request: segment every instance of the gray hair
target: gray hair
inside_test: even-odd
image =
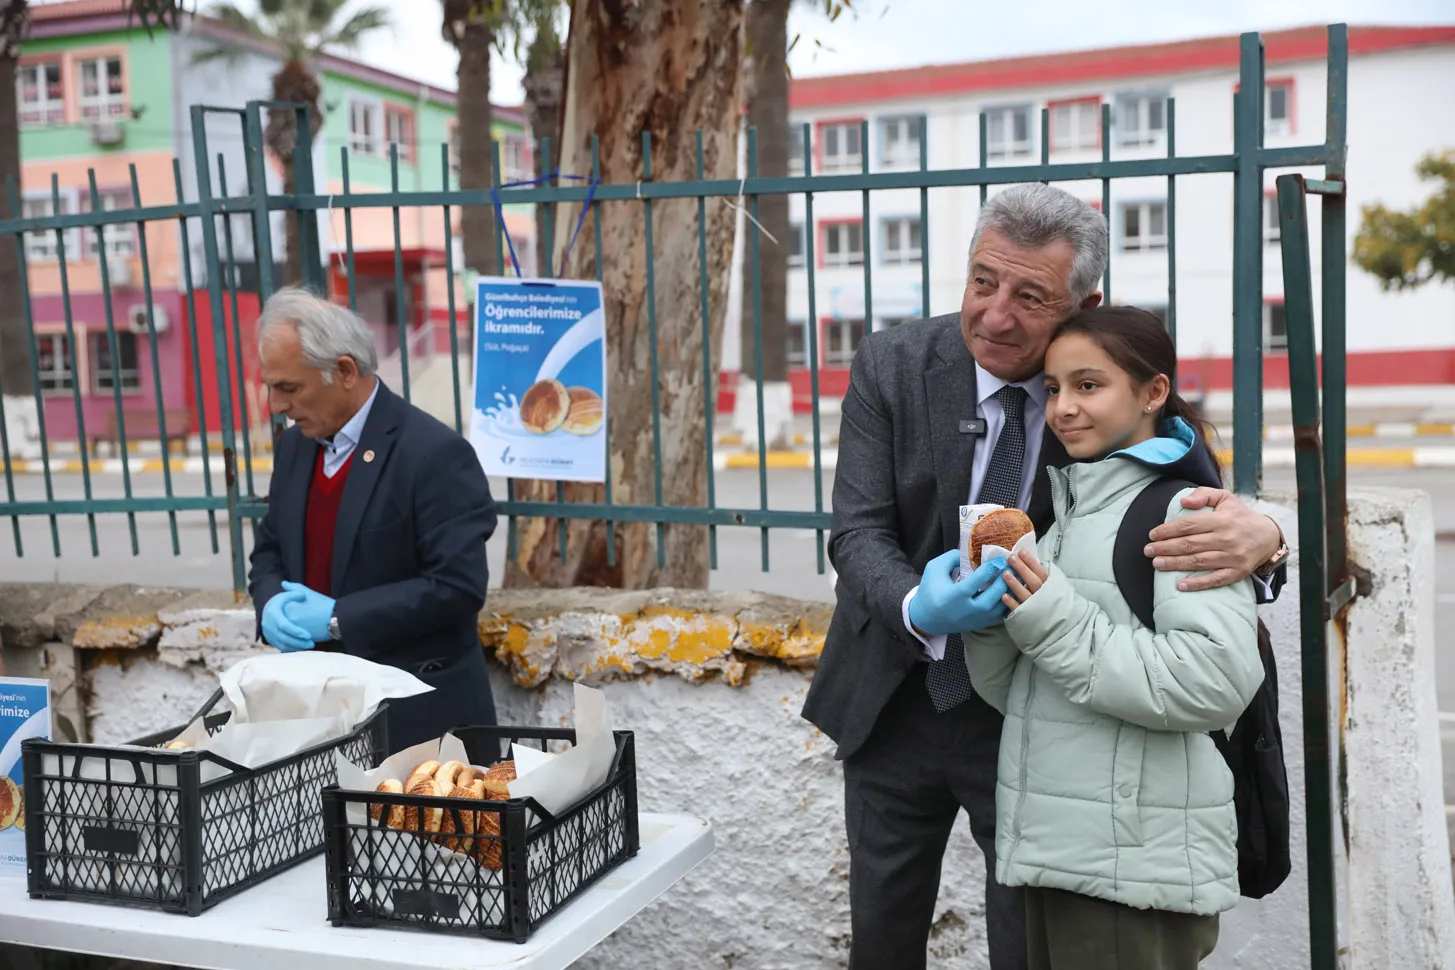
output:
[[[286,326],[295,329],[305,360],[322,373],[325,385],[330,383],[339,357],[352,357],[363,375],[374,375],[378,368],[378,357],[370,328],[360,316],[348,308],[323,299],[300,287],[286,287],[276,292],[263,307],[258,326],[258,340],[260,348],[276,328]]]
[[[989,198],[980,210],[970,249],[972,258],[983,233],[988,229],[998,232],[1020,248],[1041,248],[1061,239],[1072,246],[1074,257],[1067,285],[1073,303],[1079,305],[1096,290],[1104,274],[1108,258],[1108,228],[1105,218],[1092,205],[1061,189],[1037,182],[1013,186]]]

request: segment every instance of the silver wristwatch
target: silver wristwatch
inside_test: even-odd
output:
[[[337,641],[342,639],[340,630],[339,621],[337,616],[332,616],[329,621],[328,626],[328,632],[331,639]]]

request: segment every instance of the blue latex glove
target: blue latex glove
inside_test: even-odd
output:
[[[286,590],[277,594],[269,600],[263,609],[261,626],[265,641],[283,652],[311,649],[314,645],[303,628],[286,616],[285,608],[288,604],[301,602],[304,598],[300,592]]]
[[[328,629],[335,608],[335,600],[313,590],[301,584],[285,581],[282,585],[285,592],[301,593],[300,599],[287,602],[284,607],[285,616],[305,632],[314,644],[332,639]]]
[[[1002,573],[1006,566],[1005,559],[998,557],[983,564],[973,573],[957,582],[952,578],[952,571],[959,563],[959,550],[951,550],[932,560],[925,569],[920,584],[909,605],[909,619],[919,630],[932,635],[968,632],[983,629],[1003,621],[1009,610],[1000,599],[1008,590]]]

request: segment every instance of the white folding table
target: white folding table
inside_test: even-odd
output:
[[[326,919],[325,859],[319,856],[215,906],[195,918],[129,906],[29,898],[22,875],[0,876],[0,941],[71,952],[159,962],[209,970],[437,970],[444,967],[461,970],[562,970],[617,929],[709,855],[715,843],[709,821],[690,815],[641,814],[639,821],[641,844],[638,855],[622,864],[542,923],[526,943],[492,941],[462,933],[436,933],[413,929],[333,927]]]

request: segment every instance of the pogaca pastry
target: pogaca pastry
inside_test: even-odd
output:
[[[493,812],[464,809],[391,805],[384,825],[432,839],[451,851],[469,855],[488,868],[499,869],[502,864],[502,844],[500,840],[500,814]],[[484,770],[457,762],[426,761],[417,766],[402,783],[394,778],[379,782],[376,792],[469,800],[504,800],[510,798],[508,784],[516,778],[515,762],[506,760]],[[383,804],[371,805],[371,817],[377,823],[383,816]]]
[[[1015,508],[1003,508],[988,513],[973,525],[970,535],[970,549],[972,565],[978,568],[981,564],[981,550],[986,544],[1009,550],[1025,535],[1034,531],[1034,525],[1025,513]]]

